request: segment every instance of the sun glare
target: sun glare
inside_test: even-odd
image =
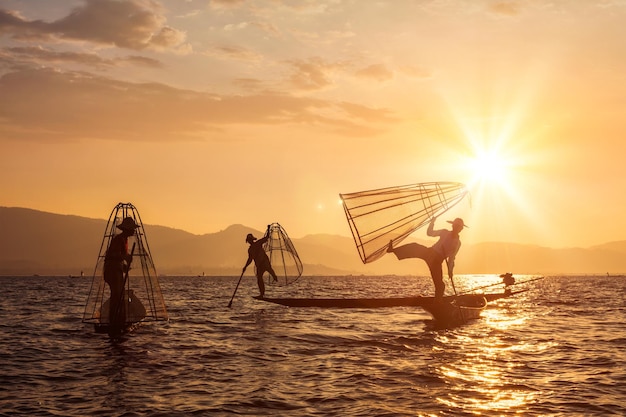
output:
[[[505,160],[494,152],[482,152],[474,158],[469,163],[473,178],[471,182],[474,183],[482,181],[490,183],[495,183],[502,184],[506,183],[507,168],[507,164]]]

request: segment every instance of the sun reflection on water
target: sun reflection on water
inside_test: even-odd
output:
[[[458,411],[480,415],[498,413],[521,414],[537,401],[542,392],[526,379],[524,356],[535,355],[554,347],[554,343],[548,342],[540,345],[532,344],[515,337],[516,329],[523,329],[533,314],[527,309],[523,308],[524,296],[492,302],[477,322],[441,333],[436,336],[438,343],[433,350],[433,354],[438,364],[434,372],[445,382],[447,389],[437,393],[437,401],[451,412]],[[463,281],[464,286],[471,288],[482,285],[488,285],[494,281],[494,276],[467,276]]]
[[[489,412],[508,412],[523,411],[526,405],[530,404],[540,395],[538,391],[526,385],[517,378],[510,376],[515,373],[515,368],[519,366],[512,357],[515,353],[511,346],[501,345],[494,345],[493,338],[488,338],[482,341],[478,340],[467,348],[472,350],[462,359],[454,361],[439,368],[440,375],[447,383],[450,389],[436,400],[451,410],[462,410],[471,412],[478,415]]]

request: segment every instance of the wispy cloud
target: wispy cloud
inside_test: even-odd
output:
[[[357,71],[356,71],[355,75],[360,78],[364,78],[373,80],[380,81],[380,82],[389,80],[393,78],[393,72],[386,66],[382,64],[373,64]]]
[[[308,91],[313,90],[319,90],[327,87],[333,84],[331,76],[333,72],[337,67],[337,64],[331,63],[319,58],[313,58],[306,60],[298,60],[290,61],[293,71],[290,80],[294,87],[300,90]]]
[[[160,61],[150,58],[133,55],[110,59],[104,58],[94,53],[90,53],[67,51],[58,51],[49,49],[39,46],[30,46],[26,47],[16,47],[6,48],[1,52],[5,55],[18,59],[24,63],[29,62],[34,65],[38,65],[50,63],[68,63],[79,64],[92,67],[111,67],[123,65],[131,65],[157,68],[162,66]]]
[[[219,45],[211,48],[204,52],[205,55],[220,59],[225,59],[232,60],[230,59],[245,61],[258,61],[263,58],[260,54],[250,49],[241,46],[231,45]]]
[[[488,10],[495,14],[506,16],[516,16],[520,14],[522,8],[518,2],[514,1],[498,1],[488,5]]]
[[[135,84],[79,72],[62,72],[49,69],[33,69],[5,74],[0,80],[0,137],[7,139],[63,142],[68,140],[91,139],[134,141],[167,141],[209,139],[217,132],[227,130],[232,124],[253,125],[309,125],[313,128],[357,136],[374,134],[383,130],[391,120],[389,110],[369,108],[358,105],[268,92],[241,96],[223,96],[178,89],[155,83]]]

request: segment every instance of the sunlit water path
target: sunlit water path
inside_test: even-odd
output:
[[[113,343],[106,337],[80,322],[90,283],[89,278],[45,277],[0,277],[0,413],[4,416],[174,416],[203,415],[370,416],[425,415],[451,416],[476,415],[626,415],[625,295],[626,277],[549,277],[531,284],[532,290],[509,299],[491,303],[481,319],[453,330],[434,330],[422,309],[404,307],[370,310],[292,309],[253,300],[257,287],[252,278],[245,278],[230,309],[228,304],[238,278],[166,277],[161,282],[171,318],[169,322],[143,324],[122,343]],[[303,297],[340,297],[403,296],[431,293],[433,285],[425,278],[395,277],[306,277],[287,289],[269,288],[268,295]],[[457,290],[496,280],[492,277],[456,277]]]

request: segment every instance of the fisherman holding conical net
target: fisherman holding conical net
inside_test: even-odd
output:
[[[104,279],[110,287],[109,318],[109,333],[112,335],[119,335],[122,331],[125,325],[126,317],[126,304],[124,294],[124,275],[128,270],[133,257],[128,251],[128,238],[133,235],[138,226],[132,217],[125,217],[120,225],[115,226],[122,231],[112,238],[106,253],[104,263]]]
[[[461,244],[459,234],[465,226],[464,221],[460,218],[447,222],[452,224],[452,230],[442,229],[434,230],[436,217],[432,217],[427,230],[427,235],[433,237],[438,236],[439,240],[433,245],[429,247],[416,243],[410,243],[394,248],[391,240],[386,252],[394,253],[399,260],[410,258],[416,258],[423,259],[429,267],[430,272],[435,288],[435,300],[441,300],[444,294],[445,286],[443,279],[443,270],[442,265],[445,259],[447,264],[448,276],[452,280],[455,263],[455,258],[460,248]]]

